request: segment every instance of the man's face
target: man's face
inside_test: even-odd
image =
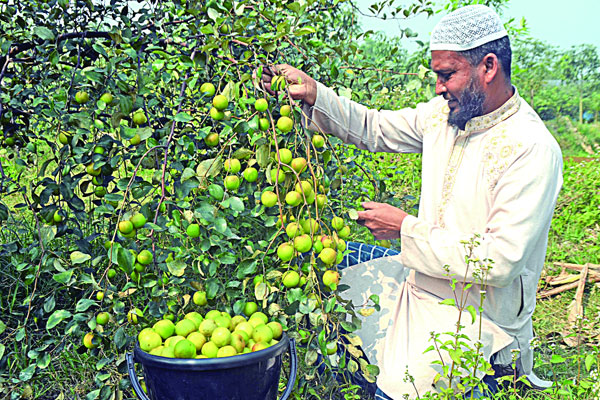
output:
[[[474,117],[483,115],[483,106],[486,99],[486,94],[478,78],[476,68],[472,66],[464,57],[453,51],[432,51],[432,59],[431,66],[433,71],[437,74],[436,91],[436,95],[441,95],[447,100],[450,111],[448,119],[449,123],[458,127],[463,130],[467,122]]]

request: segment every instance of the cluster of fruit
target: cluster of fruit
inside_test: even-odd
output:
[[[194,311],[186,314],[183,319],[175,323],[168,319],[161,319],[153,325],[142,330],[138,335],[138,342],[141,350],[153,355],[172,358],[217,358],[233,356],[262,350],[277,343],[283,333],[282,325],[278,322],[274,321],[269,322],[268,318],[263,312],[255,311],[247,319],[241,315],[231,316],[227,313],[212,309],[203,316],[199,313]]]
[[[285,262],[289,261],[293,258],[295,253],[303,254],[312,250],[325,265],[329,266],[341,261],[346,245],[344,238],[348,237],[350,230],[341,217],[332,217],[332,226],[335,230],[334,235],[316,235],[318,224],[314,218],[305,219],[300,221],[293,221],[286,225],[285,231],[290,241],[282,243],[278,246],[277,253],[280,260]]]
[[[131,238],[135,237],[137,229],[141,228],[146,224],[147,220],[145,216],[141,213],[136,213],[131,216],[128,220],[123,220],[118,223],[118,229],[121,235],[126,238]],[[150,258],[150,262],[152,261]]]
[[[271,214],[277,207],[280,211],[277,226],[281,230],[283,241],[276,246],[276,254],[286,271],[281,279],[287,288],[304,286],[316,262],[320,260],[324,267],[317,268],[323,273],[321,279],[328,289],[339,282],[339,274],[331,267],[341,261],[346,247],[345,239],[350,236],[350,228],[340,216],[333,216],[330,220],[330,227],[325,226],[323,216],[329,214],[326,209],[329,183],[321,165],[308,163],[307,159],[318,160],[325,144],[325,137],[315,133],[306,147],[306,157],[298,153],[299,145],[293,151],[284,144],[285,140],[275,139],[278,144],[267,161],[260,162],[260,156],[256,153],[256,158],[238,157],[235,153],[222,161],[219,169],[224,171],[222,187],[217,180],[208,186],[208,191],[215,200],[223,201],[226,189],[229,193],[260,193],[260,204]],[[285,134],[293,130],[292,107],[287,104],[280,105],[278,110],[265,98],[258,98],[253,102],[259,130],[266,131],[271,128],[271,117],[278,133]],[[231,116],[228,110],[229,104],[227,97],[222,94],[216,94],[216,87],[207,81],[199,88],[203,95],[211,99],[209,115],[216,121],[229,120]],[[198,221],[190,221],[185,230],[189,238],[203,237],[203,227],[209,224],[200,217]],[[272,90],[280,90],[280,86],[286,84],[280,77],[273,77]],[[212,133],[204,139],[209,147],[218,143],[218,137],[207,138],[217,133]],[[296,260],[302,265],[301,270],[293,266]],[[270,185],[260,189],[261,183]],[[247,160],[247,165],[242,164]]]

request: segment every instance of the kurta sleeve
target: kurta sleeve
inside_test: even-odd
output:
[[[381,111],[370,109],[346,98],[339,96],[331,89],[317,82],[317,97],[314,106],[304,106],[305,117],[303,124],[310,130],[332,134],[347,143],[354,144],[359,148],[368,150],[372,152],[389,152],[418,153],[422,152],[423,125],[431,107],[428,103],[421,104],[415,109],[408,108],[395,111],[383,110]]]
[[[475,256],[481,260],[490,259],[494,262],[487,280],[488,285],[499,287],[506,287],[523,272],[533,252],[542,242],[545,248],[548,231],[556,200],[562,184],[562,160],[559,150],[547,145],[537,143],[529,147],[520,154],[497,181],[492,193],[492,203],[487,222],[485,232],[459,232],[444,228],[411,216],[406,217],[401,227],[401,254],[394,257],[407,267],[436,278],[445,278],[444,264],[450,266],[450,274],[462,278],[465,274],[465,261],[466,251],[460,242],[471,239],[474,233],[481,233],[480,245],[474,249]],[[475,281],[471,269],[466,276],[469,281]]]

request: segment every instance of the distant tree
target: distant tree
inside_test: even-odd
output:
[[[579,108],[578,117],[579,123],[583,123],[583,106],[584,98],[588,97],[592,92],[594,87],[597,87],[600,74],[600,57],[595,46],[588,44],[582,44],[584,45],[574,46],[569,50],[562,54],[557,65],[557,71],[565,82],[576,87],[579,104]]]
[[[528,99],[531,106],[536,108],[536,96],[541,88],[557,77],[553,70],[557,52],[556,48],[542,41],[530,38],[519,38],[513,42],[513,82],[519,90],[522,96]]]

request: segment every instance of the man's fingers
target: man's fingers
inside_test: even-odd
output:
[[[368,220],[368,211],[359,211],[357,212],[358,216],[358,220],[356,221],[362,221],[364,225],[364,222],[367,218]]]
[[[291,96],[294,100],[300,99],[302,100],[306,94],[306,87],[303,85],[293,84],[287,87]]]
[[[275,75],[275,74],[272,69],[272,68],[267,66],[263,66],[263,76],[267,75],[271,76]]]
[[[370,201],[368,202],[364,202],[361,204],[363,208],[368,209],[373,209],[377,207],[380,203]]]

